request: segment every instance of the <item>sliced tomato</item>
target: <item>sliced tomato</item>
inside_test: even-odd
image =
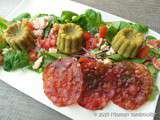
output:
[[[102,26],[100,26],[99,31],[99,36],[100,38],[104,38],[106,35],[108,31],[108,28],[104,25]]]
[[[150,47],[149,46],[145,46],[141,48],[138,50],[138,52],[137,57],[140,58],[147,58],[149,55]]]
[[[91,37],[91,33],[89,32],[85,32],[84,34],[84,38],[85,40],[89,40]]]
[[[149,44],[156,48],[160,48],[160,40],[151,40],[147,42],[149,43],[147,44]]]
[[[153,64],[156,69],[160,70],[160,60],[156,57],[155,56],[152,60]]]
[[[36,61],[38,58],[39,57],[37,53],[34,49],[31,49],[29,52],[29,60],[32,61]]]

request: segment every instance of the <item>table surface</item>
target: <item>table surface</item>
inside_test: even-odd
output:
[[[70,120],[70,119],[51,109],[46,106],[39,103],[28,96],[11,87],[0,80],[0,120]],[[160,27],[159,23],[160,17],[160,0],[109,0],[73,0],[75,1],[86,4],[93,7],[97,8],[122,17],[133,21],[143,23],[147,25],[154,30],[158,32],[160,32]],[[4,16],[8,14],[15,8],[18,4],[20,0],[0,0],[0,16]],[[159,120],[160,118],[156,116],[155,120]],[[160,104],[156,107],[160,110]]]

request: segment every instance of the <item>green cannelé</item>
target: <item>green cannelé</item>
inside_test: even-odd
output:
[[[119,54],[127,58],[130,57],[134,57],[136,54],[139,47],[143,44],[144,40],[144,34],[136,31],[137,30],[135,30],[131,28],[127,28],[120,30],[114,38],[112,42],[111,43],[112,46],[115,51]]]
[[[34,47],[35,46],[35,42],[34,41],[35,37],[34,35],[27,25],[28,24],[22,23],[16,23],[11,25],[10,25],[6,31],[4,33],[4,37],[6,41],[9,45],[11,47],[15,49],[19,49],[22,50],[24,49],[29,50],[29,49]]]
[[[73,23],[66,23],[68,24],[64,24],[62,25],[58,34],[57,47],[60,52],[67,54],[73,54],[80,51],[82,47],[83,31],[83,30],[80,26]]]

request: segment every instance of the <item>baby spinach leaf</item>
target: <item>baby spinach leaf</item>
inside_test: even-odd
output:
[[[64,22],[65,23],[73,21],[72,20],[73,15],[74,16],[78,16],[79,15],[71,11],[62,11],[61,18],[63,23]]]
[[[132,62],[141,63],[141,64],[145,62],[146,60],[147,59],[135,58],[131,58],[133,59],[128,59],[128,61]]]
[[[146,34],[147,33],[149,29],[147,28],[149,27],[142,24],[136,23],[134,24],[132,24],[131,27],[139,32]]]
[[[156,40],[157,38],[151,35],[148,35],[146,38],[146,40]]]
[[[149,97],[150,102],[151,101],[155,100],[155,99],[159,93],[159,90],[157,85],[154,85],[152,91],[151,95]]]
[[[147,66],[148,69],[152,76],[154,81],[153,82],[153,87],[152,92],[149,98],[150,102],[151,101],[155,100],[156,96],[159,94],[159,90],[156,84],[156,80],[158,75],[158,70],[154,68],[153,64],[151,63],[150,62]]]
[[[53,19],[49,19],[47,27],[44,29],[43,35],[44,37],[48,37],[49,34],[51,30],[53,23]]]
[[[108,58],[112,59],[112,60],[117,62],[125,59],[124,57],[118,54],[113,54],[107,57]]]
[[[0,35],[2,35],[4,30],[7,29],[8,25],[9,22],[5,19],[2,17],[0,17]]]
[[[92,33],[97,33],[99,29],[100,25],[104,24],[104,23],[101,16],[100,12],[97,12],[91,9],[88,9],[85,13],[86,18],[87,22],[86,28],[87,26],[87,31],[90,31]]]
[[[31,17],[30,13],[23,13],[14,18],[13,19],[12,21],[14,22],[21,21],[24,19],[30,19]]]

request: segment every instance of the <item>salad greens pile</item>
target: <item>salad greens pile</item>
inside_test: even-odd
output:
[[[8,71],[15,70],[19,68],[22,68],[28,65],[29,65],[29,60],[28,53],[25,51],[14,50],[11,50],[7,51],[4,55],[4,64],[3,66],[4,70]]]
[[[79,25],[84,29],[87,31],[89,31],[94,34],[97,33],[98,33],[99,27],[104,24],[105,24],[102,19],[100,12],[97,12],[91,9],[89,9],[83,14],[79,15],[73,12],[69,11],[63,11],[61,15],[61,17],[57,17],[55,22],[58,23],[66,23],[70,22],[75,23]]]
[[[133,23],[122,21],[116,21],[118,22],[114,22],[110,23],[109,21],[109,27],[108,36],[107,34],[106,39],[107,39],[111,41],[116,34],[122,29],[127,28],[132,28],[138,31],[138,32],[147,33],[149,29],[147,28],[149,27],[142,24],[137,23]]]

